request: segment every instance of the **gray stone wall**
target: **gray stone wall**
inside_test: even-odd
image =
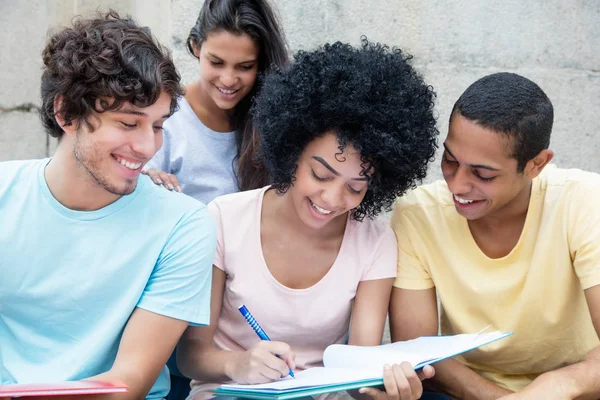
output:
[[[414,55],[414,63],[437,92],[437,111],[442,140],[445,136],[449,111],[454,101],[469,84],[487,74],[499,71],[512,71],[528,77],[536,82],[547,92],[555,107],[555,126],[551,147],[556,152],[556,164],[600,172],[600,121],[595,114],[600,108],[600,2],[596,0],[535,0],[524,2],[517,0],[494,1],[464,0],[452,2],[440,0],[425,1],[410,0],[274,0],[292,51],[314,48],[320,44],[339,40],[358,44],[362,34],[370,39],[399,47]],[[196,60],[185,51],[185,39],[196,18],[201,1],[183,0],[31,0],[27,2],[0,0],[0,88],[0,160],[32,158],[51,155],[55,143],[45,137],[36,114],[39,99],[40,53],[49,27],[68,23],[72,16],[101,8],[112,7],[124,13],[130,13],[141,22],[152,27],[156,35],[173,50],[174,59],[186,83],[193,81],[198,73]],[[429,180],[440,177],[437,162],[432,165]]]

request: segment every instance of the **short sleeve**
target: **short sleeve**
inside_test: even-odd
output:
[[[572,192],[568,202],[571,216],[568,220],[569,238],[568,236],[570,250],[574,268],[577,275],[584,290],[600,284],[600,209],[597,205],[598,198],[600,198],[600,184],[597,183],[588,185],[580,182]]]
[[[214,221],[206,206],[201,207],[184,215],[175,226],[160,254],[154,269],[147,283],[141,298],[138,303],[138,307],[163,315],[189,322],[193,325],[207,325],[210,321],[210,301],[212,270],[212,265],[216,243],[216,234]]]
[[[396,277],[397,247],[396,238],[391,228],[386,225],[378,241],[374,254],[373,262],[367,270],[362,274],[361,281],[391,278]]]
[[[208,204],[208,210],[212,215],[216,225],[216,230],[217,238],[215,256],[214,255],[213,265],[221,270],[225,271],[224,258],[224,249],[223,228],[223,224],[220,207],[218,203],[214,200]]]
[[[396,235],[398,252],[397,273],[394,286],[401,289],[420,290],[428,289],[435,286],[429,272],[420,260],[418,255],[410,239],[414,235],[420,234],[410,219],[410,213],[402,207],[402,203],[398,202],[395,207],[391,219],[391,226]]]

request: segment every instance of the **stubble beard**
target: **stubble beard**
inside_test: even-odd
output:
[[[84,144],[81,139],[81,135],[87,134],[82,132],[77,132],[75,140],[75,144],[73,149],[73,153],[78,165],[83,168],[96,184],[110,193],[115,195],[122,196],[131,194],[135,189],[137,185],[137,180],[133,181],[128,181],[125,187],[119,188],[109,182],[102,172],[103,168],[101,159],[98,159],[98,154],[102,154],[102,151],[92,144],[93,145]],[[113,157],[109,155],[108,157]]]

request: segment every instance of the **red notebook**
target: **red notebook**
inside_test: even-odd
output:
[[[118,384],[107,382],[85,380],[87,381],[73,381],[49,383],[15,384],[10,384],[0,385],[0,397],[19,397],[38,396],[69,395],[96,394],[121,393],[127,391],[127,386],[123,384]]]

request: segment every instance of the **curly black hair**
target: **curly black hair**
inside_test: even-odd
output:
[[[118,109],[124,102],[129,102],[138,107],[147,107],[156,102],[163,90],[171,97],[170,113],[176,112],[177,98],[183,94],[180,78],[168,50],[157,41],[147,28],[138,26],[131,18],[122,18],[112,10],[104,15],[89,19],[80,18],[74,21],[73,27],[64,29],[51,36],[42,54],[44,66],[41,85],[42,105],[40,109],[40,117],[47,132],[52,136],[60,139],[65,132],[56,121],[55,115],[63,112],[66,124],[84,123],[93,130],[92,126],[87,119],[92,111],[101,112]],[[61,110],[54,110],[54,99],[58,94],[63,95]],[[107,96],[112,101],[100,101],[99,105],[95,102]]]
[[[283,194],[293,183],[299,157],[309,142],[329,132],[337,133],[341,151],[349,143],[359,151],[365,173],[372,165],[375,171],[370,178],[366,195],[360,205],[352,211],[352,217],[360,222],[365,217],[374,218],[383,210],[389,210],[396,198],[417,185],[426,175],[428,161],[432,161],[437,147],[438,131],[433,113],[435,94],[431,86],[427,85],[409,62],[412,57],[395,48],[369,42],[364,36],[360,49],[339,42],[325,45],[314,51],[299,51],[294,58],[294,62],[288,69],[275,71],[265,77],[262,91],[256,98],[253,110],[256,125],[260,133],[260,151],[271,178],[273,187]]]

